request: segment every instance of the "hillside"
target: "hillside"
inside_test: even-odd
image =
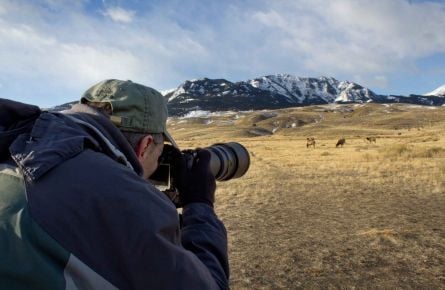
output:
[[[264,135],[287,136],[295,135],[299,136],[320,135],[332,137],[348,133],[353,135],[382,134],[394,135],[402,131],[410,132],[430,126],[434,126],[444,121],[444,115],[445,107],[434,107],[403,104],[382,104],[368,103],[366,104],[335,104],[299,107],[273,110],[213,112],[195,111],[185,117],[169,117],[168,124],[172,131],[178,130],[181,139],[186,139],[189,134],[194,136],[197,131],[201,132],[196,136],[201,136],[205,139],[212,138],[213,133],[216,129],[221,138],[237,137],[235,138],[251,138]],[[188,132],[187,128],[193,128],[193,132]],[[258,134],[254,132],[264,132]]]

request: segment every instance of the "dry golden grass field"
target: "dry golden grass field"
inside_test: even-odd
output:
[[[377,288],[390,289],[445,289],[445,107],[426,107],[406,105],[367,104],[363,105],[338,105],[316,106],[269,111],[244,112],[183,120],[174,118],[169,119],[169,128],[182,149],[208,146],[215,143],[233,141],[242,143],[250,152],[251,162],[249,171],[241,178],[218,183],[216,210],[228,229],[232,289],[363,289]],[[306,137],[315,137],[316,147],[306,148]],[[335,144],[340,137],[347,139],[343,147],[336,148]],[[369,143],[365,137],[376,137],[376,142]]]

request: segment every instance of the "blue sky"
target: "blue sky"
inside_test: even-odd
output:
[[[0,0],[0,96],[45,107],[59,104],[78,99],[82,93],[92,85],[106,78],[129,79],[160,90],[175,88],[186,80],[201,78],[224,78],[234,82],[247,80],[265,75],[285,73],[303,77],[327,76],[356,82],[380,94],[424,94],[445,84],[445,1],[385,0],[200,0],[134,0],[130,1],[54,0]]]

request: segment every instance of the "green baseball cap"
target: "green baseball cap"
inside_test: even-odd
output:
[[[166,124],[168,113],[166,101],[162,94],[154,89],[140,84],[134,83],[129,80],[125,81],[113,79],[109,79],[101,82],[93,86],[86,91],[81,98],[81,103],[91,102],[108,104],[111,111],[110,119],[120,130],[129,132],[142,133],[163,133],[165,137],[173,146],[178,147],[176,143],[166,129]]]

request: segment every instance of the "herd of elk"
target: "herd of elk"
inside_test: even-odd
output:
[[[314,149],[315,147],[316,142],[314,137],[307,137],[307,141],[306,146],[308,148],[312,146],[313,146]],[[339,138],[335,146],[336,148],[339,147],[344,147],[342,146],[346,143],[346,139],[344,138]],[[366,137],[365,140],[370,143],[376,143],[376,137]],[[322,146],[324,146],[323,144]]]
[[[307,137],[307,141],[306,146],[308,148],[312,146],[314,149],[315,147],[316,142],[314,137]],[[341,147],[346,143],[346,139],[344,138],[339,138],[335,146],[336,148]],[[370,143],[376,143],[376,137],[366,137],[365,140]],[[324,146],[323,144],[322,146]]]
[[[307,148],[310,148],[308,147],[313,146],[314,149],[315,147],[316,142],[314,137],[308,137],[307,140]]]

